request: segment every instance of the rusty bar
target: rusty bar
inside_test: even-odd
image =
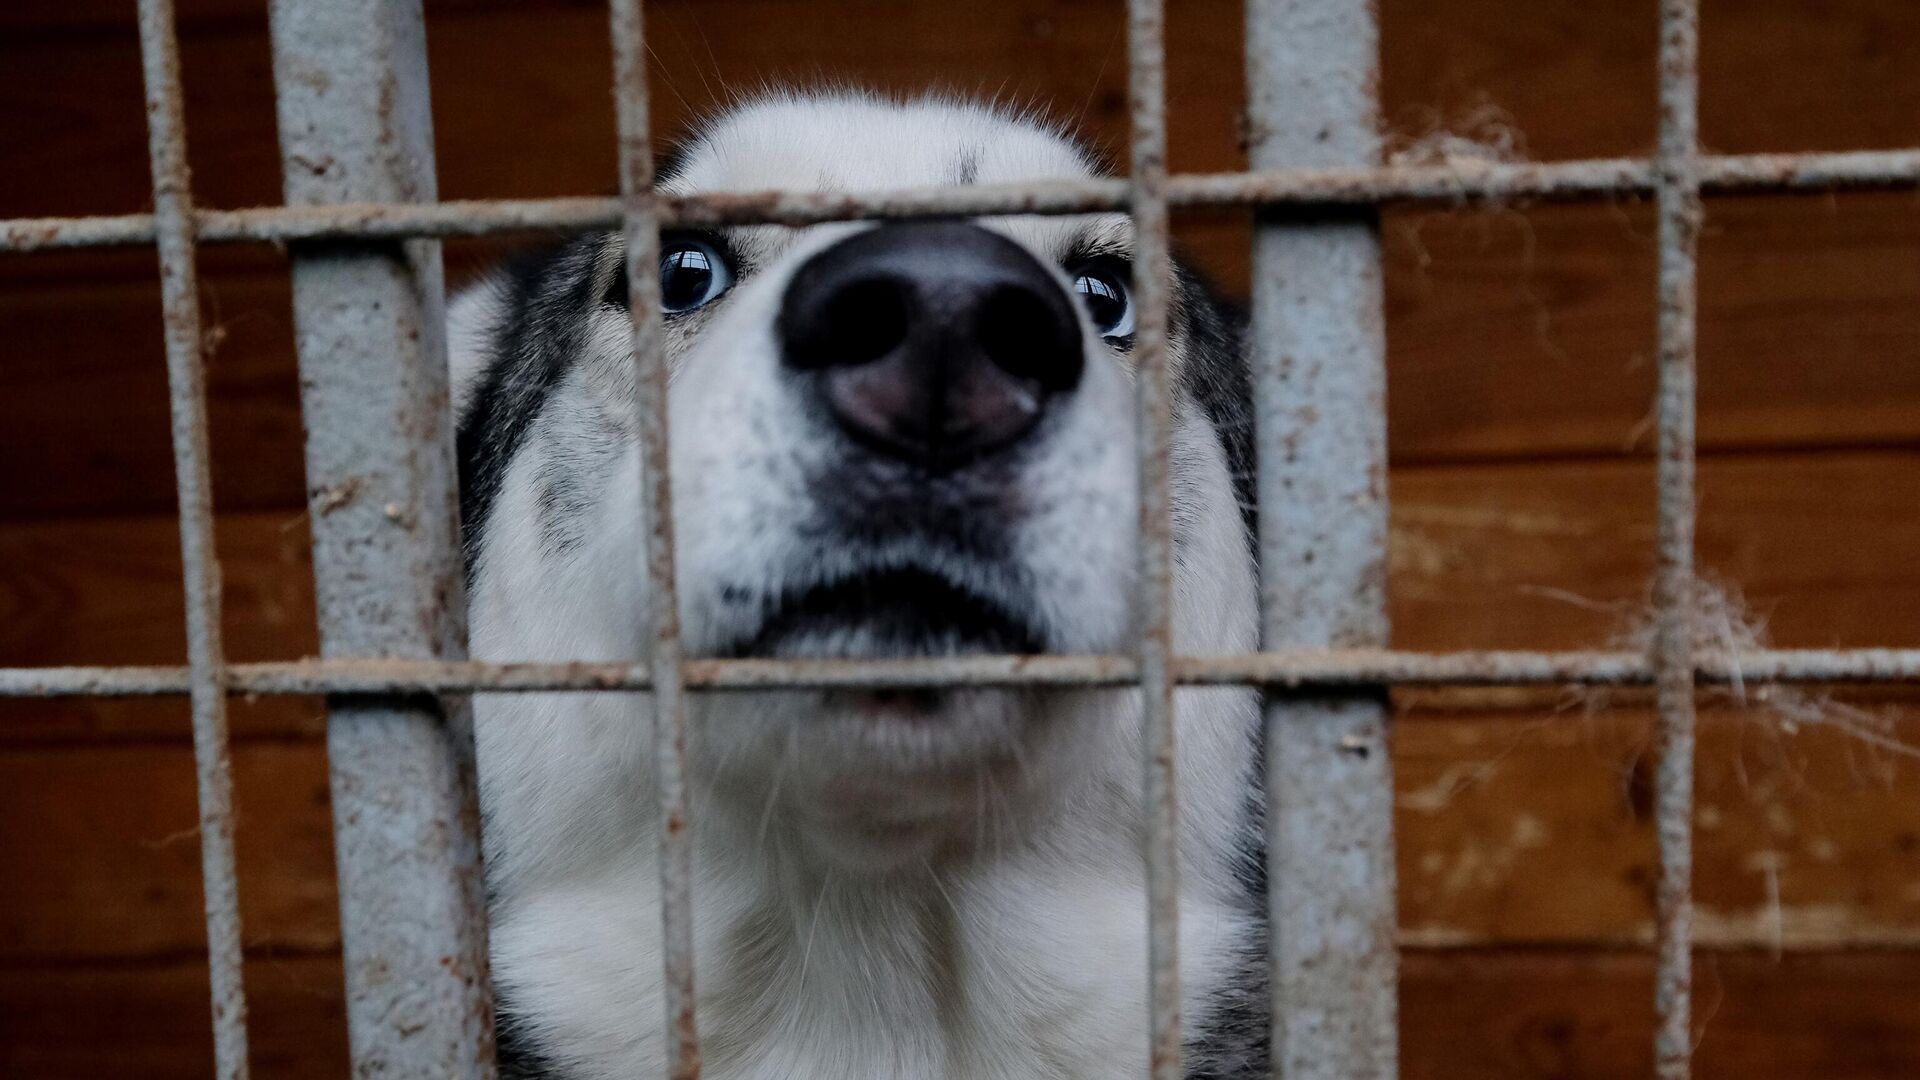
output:
[[[1657,717],[1655,815],[1659,867],[1656,893],[1655,1072],[1659,1080],[1685,1080],[1690,1074],[1691,923],[1692,824],[1695,756],[1695,666],[1693,658],[1695,483],[1697,243],[1703,216],[1698,167],[1698,0],[1661,0],[1659,36],[1659,134],[1656,161],[1658,232],[1658,513],[1656,562],[1652,592],[1655,623],[1650,659],[1655,675]]]
[[[1263,650],[1386,645],[1386,456],[1384,311],[1376,209],[1269,208],[1255,220],[1252,328]],[[1344,691],[1269,689],[1264,701],[1274,1072],[1292,1080],[1387,1080],[1397,1074],[1397,964],[1391,780],[1384,686],[1359,684]],[[1378,29],[1370,0],[1248,0],[1246,10],[1249,158],[1255,168],[1368,166],[1378,162]]]
[[[1599,651],[1481,651],[1429,653],[1364,649],[1295,649],[1257,655],[1171,658],[1173,681],[1183,685],[1265,685],[1290,688],[1356,688],[1385,684],[1415,688],[1473,687],[1652,686],[1654,671],[1643,653]],[[864,660],[683,660],[684,686],[709,691],[820,688],[872,688],[977,686],[1114,687],[1138,682],[1136,658],[1119,656],[981,656],[973,657]],[[335,659],[228,664],[226,684],[229,694],[270,695],[587,691],[646,691],[653,685],[648,664],[500,663],[333,658]],[[1808,650],[1696,653],[1695,678],[1707,685],[1825,684],[1920,684],[1920,649]],[[0,668],[0,697],[178,696],[190,693],[191,668],[178,666]]]
[[[1163,0],[1129,0],[1127,11],[1130,165],[1128,193],[1135,234],[1133,281],[1136,325],[1131,361],[1137,385],[1139,477],[1137,606],[1140,632],[1138,665],[1144,770],[1144,835],[1148,936],[1149,1077],[1153,1080],[1179,1080],[1184,1076],[1179,961],[1179,855],[1176,706],[1171,666],[1174,639],[1171,480],[1172,397],[1167,338],[1171,272],[1165,96],[1165,29]]]
[[[1650,195],[1655,191],[1654,164],[1647,159],[1596,159],[1541,163],[1481,163],[1265,170],[1169,176],[1165,189],[1170,206],[1441,204]],[[201,243],[288,242],[313,239],[446,237],[615,228],[622,222],[622,203],[618,198],[577,197],[545,199],[464,200],[422,204],[367,203],[196,211],[195,219]],[[766,223],[800,225],[833,221],[1014,214],[1058,215],[1128,209],[1126,181],[1100,179],[864,193],[776,192],[662,196],[657,207],[662,226]],[[1778,192],[1912,187],[1920,184],[1920,149],[1858,152],[1713,156],[1699,158],[1700,186],[1711,193]],[[149,244],[155,239],[152,214],[0,220],[0,252]]]
[[[635,372],[643,510],[647,524],[645,546],[650,656],[646,658],[651,677],[655,770],[659,808],[662,949],[665,983],[667,1070],[672,1080],[697,1080],[703,1060],[697,1030],[692,909],[693,854],[686,783],[687,723],[683,689],[669,457],[668,405],[669,371],[661,334],[658,249],[659,221],[652,154],[642,6],[640,0],[613,0],[611,12],[624,231]]]
[[[212,504],[205,368],[200,317],[192,200],[179,55],[173,0],[141,0],[138,9],[163,306],[173,448],[177,481],[192,718],[216,1076],[224,1080],[244,1080],[249,1074],[247,1018],[234,834],[233,795],[221,622],[220,577]]]
[[[437,240],[341,240],[308,241],[292,247],[293,299],[306,445],[312,525],[316,600],[322,655],[434,660],[465,658],[465,615],[445,349],[441,256]],[[418,694],[335,694],[328,701],[328,746],[342,922],[350,1045],[356,1076],[493,1077],[493,1028],[469,701]],[[285,193],[289,205],[436,199],[423,15],[419,0],[272,0],[269,15]]]

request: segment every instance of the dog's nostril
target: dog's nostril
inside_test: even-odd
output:
[[[1003,371],[1017,377],[1034,380],[1046,391],[1070,390],[1077,381],[1082,364],[1079,347],[1077,322],[1062,318],[1057,306],[1048,304],[1045,296],[1027,287],[1010,285],[993,289],[976,310],[974,333],[983,352]]]
[[[879,227],[856,234],[816,254],[796,271],[782,300],[778,329],[786,365],[803,375],[841,429],[867,448],[934,470],[954,467],[1024,438],[1038,423],[1051,400],[1075,388],[1082,370],[1082,334],[1074,302],[1052,274],[1014,241],[977,226],[960,223],[919,223]]]
[[[839,365],[858,366],[880,359],[900,346],[908,332],[910,298],[900,280],[884,277],[852,281],[831,292],[818,312],[808,320],[807,332],[791,337],[787,350],[789,363],[799,368],[816,369]]]

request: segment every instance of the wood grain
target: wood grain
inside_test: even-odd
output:
[[[1411,953],[1402,963],[1402,1074],[1412,1080],[1614,1080],[1649,1073],[1651,964],[1643,955],[1577,950],[1534,950],[1514,952]],[[1911,1003],[1920,989],[1920,970],[1902,953],[1852,952],[1795,955],[1776,960],[1750,954],[1702,954],[1698,959],[1701,1031],[1693,1068],[1699,1080],[1903,1080],[1920,1070],[1920,1041],[1911,1022]],[[211,1071],[205,966],[190,958],[148,964],[47,970],[0,968],[0,1071],[47,1080],[86,1080],[130,1071],[153,1080],[198,1079]],[[259,956],[247,964],[256,1072],[290,1080],[319,1080],[344,1075],[346,1061],[339,963],[333,956]]]

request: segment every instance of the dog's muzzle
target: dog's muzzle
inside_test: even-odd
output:
[[[1083,369],[1083,336],[1072,300],[1053,275],[1018,243],[976,225],[941,222],[882,226],[855,234],[812,256],[793,276],[782,301],[778,327],[784,364],[803,377],[840,429],[861,447],[931,473],[946,473],[1018,443],[1036,428],[1050,406],[1077,387]]]

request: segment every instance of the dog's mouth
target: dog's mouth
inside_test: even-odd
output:
[[[893,568],[829,580],[768,599],[757,627],[734,641],[724,653],[734,657],[836,658],[905,657],[969,654],[1023,654],[1045,652],[1045,636],[1035,621],[1011,604],[922,568]]]

